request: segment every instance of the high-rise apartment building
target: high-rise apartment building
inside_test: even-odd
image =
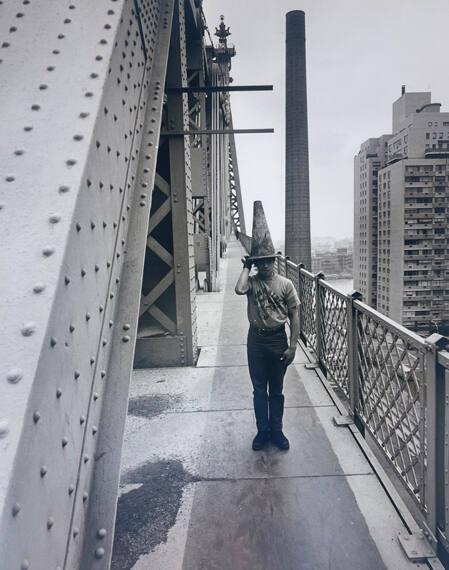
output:
[[[388,141],[391,135],[384,135],[378,138],[371,138],[362,144],[354,163],[354,286],[363,296],[364,301],[373,307],[377,307],[377,253],[378,219],[378,171],[386,165]]]
[[[410,328],[425,332],[434,327],[440,328],[449,325],[449,182],[449,113],[440,111],[441,104],[431,102],[431,93],[406,93],[404,88],[402,95],[393,105],[393,134],[366,141],[355,159],[355,216],[354,267],[355,287],[361,291],[366,301],[381,312]],[[369,160],[370,150],[377,147],[373,141],[378,141],[377,148],[382,145],[386,153]],[[374,175],[374,159],[378,165],[377,185],[373,183]],[[374,250],[378,256],[374,262]]]

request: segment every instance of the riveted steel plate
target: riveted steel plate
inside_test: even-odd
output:
[[[60,3],[25,3],[13,0],[0,4],[0,37],[5,40],[0,55],[0,76],[5,87],[0,90],[1,125],[0,180],[1,299],[7,300],[0,346],[0,451],[3,459],[0,474],[0,555],[5,568],[38,568],[77,567],[84,535],[84,517],[87,510],[103,401],[107,388],[118,295],[126,250],[132,195],[135,186],[152,59],[160,12],[159,0],[139,2],[147,20],[142,23],[133,0]],[[128,342],[131,355],[134,343]]]

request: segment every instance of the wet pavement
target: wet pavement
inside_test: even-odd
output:
[[[315,371],[306,369],[307,355],[299,348],[294,363],[288,368],[285,383],[286,407],[284,416],[285,430],[292,448],[285,453],[271,446],[261,452],[252,452],[251,445],[255,432],[251,385],[246,362],[246,298],[234,295],[234,286],[240,272],[242,251],[239,243],[231,242],[222,268],[221,292],[198,295],[199,343],[201,351],[196,368],[134,370],[123,451],[121,483],[112,570],[340,570],[352,568],[363,570],[422,568],[427,566],[409,563],[397,542],[397,535],[406,529],[348,428],[335,426],[332,420],[338,412]]]

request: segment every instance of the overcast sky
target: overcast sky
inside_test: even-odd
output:
[[[234,128],[274,127],[276,134],[240,135],[236,137],[247,230],[251,233],[252,202],[260,198],[263,202],[273,237],[277,241],[284,238],[285,147],[284,143],[285,103],[285,15],[289,10],[300,9],[305,11],[306,19],[310,177],[312,236],[353,236],[353,159],[364,139],[391,132],[391,105],[400,95],[401,85],[405,84],[408,91],[432,91],[434,101],[442,103],[445,111],[449,106],[449,0],[245,0],[204,0],[204,11],[212,34],[222,13],[233,35],[228,40],[236,45],[237,53],[231,71],[235,84],[274,84],[274,93],[232,93]]]

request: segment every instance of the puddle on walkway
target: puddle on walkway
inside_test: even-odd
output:
[[[181,402],[182,398],[178,395],[162,394],[157,395],[153,394],[148,395],[143,395],[129,399],[128,414],[135,416],[139,416],[147,419],[151,419],[165,412]]]
[[[131,490],[122,494],[118,500],[115,537],[112,557],[111,570],[131,570],[141,556],[150,552],[159,544],[167,541],[168,532],[174,525],[181,505],[183,489],[188,484],[199,480],[185,470],[182,463],[178,460],[170,460],[154,463],[148,463],[127,472],[122,476],[121,486],[130,486]],[[132,488],[136,484],[139,488]]]

